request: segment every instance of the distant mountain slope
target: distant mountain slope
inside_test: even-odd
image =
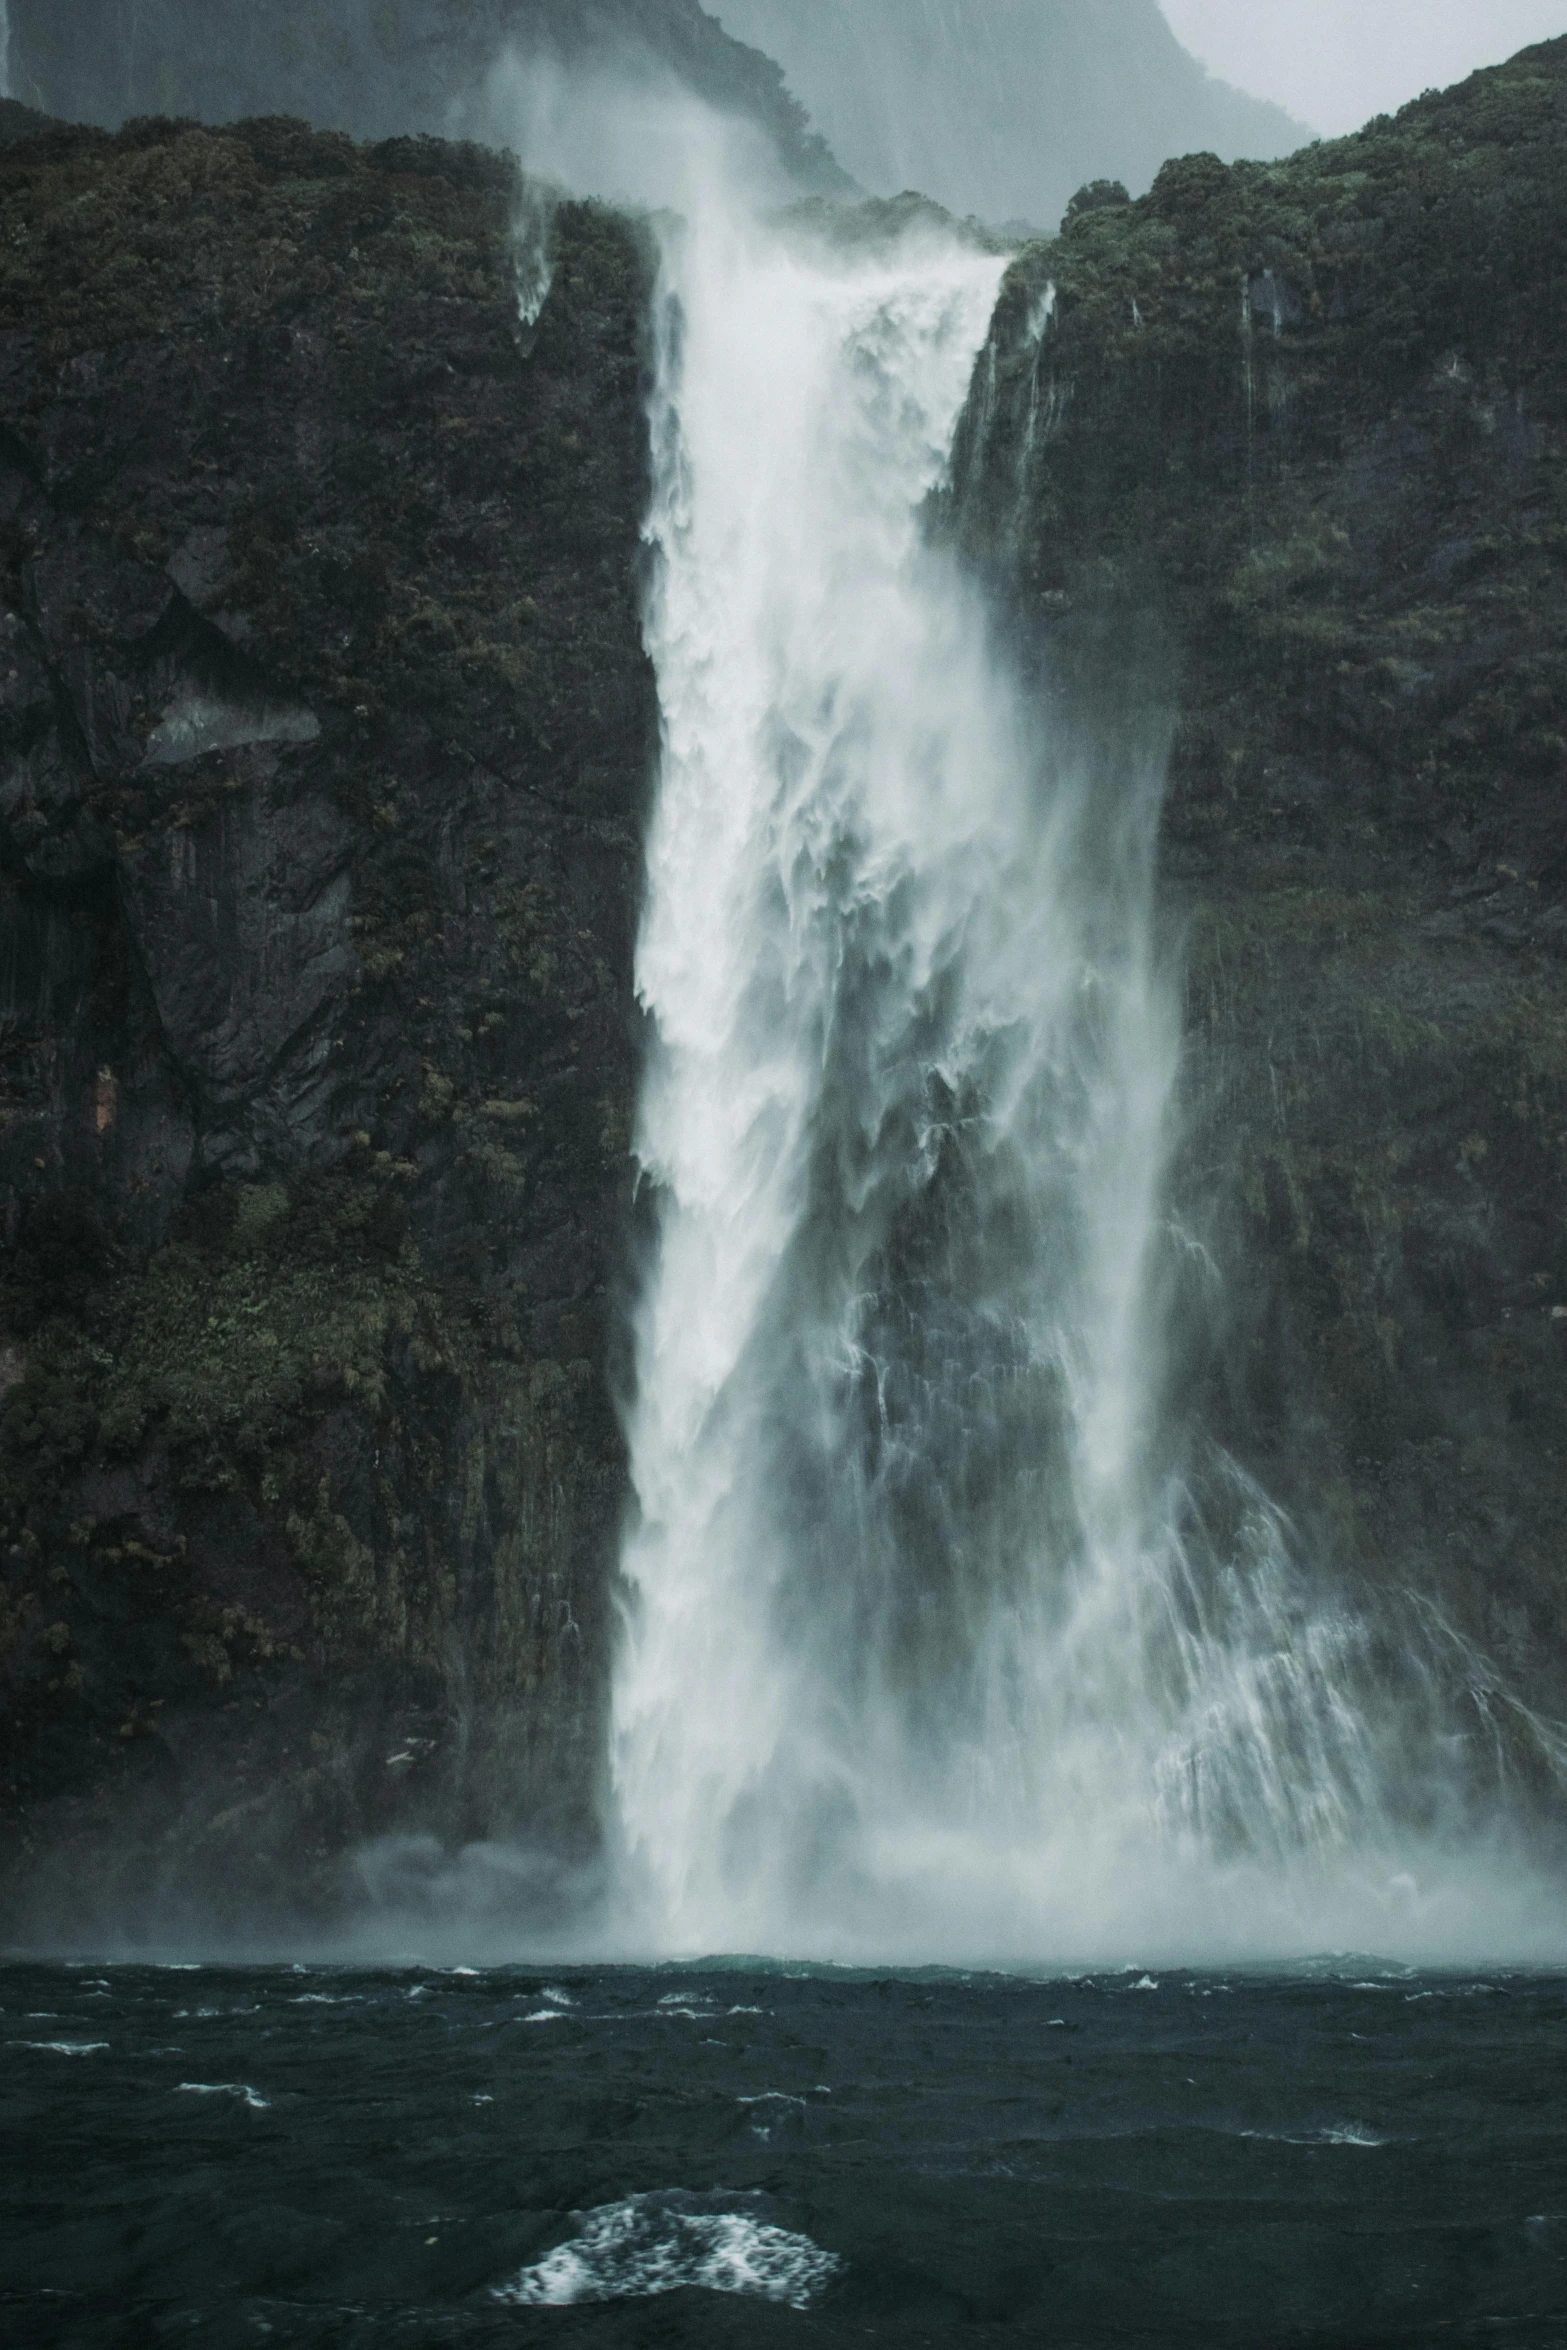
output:
[[[264,0],[10,0],[12,95],[55,116],[112,127],[140,115],[189,116],[213,123],[281,112],[364,137],[474,129],[464,108],[497,55],[507,46],[572,61],[612,57],[639,70],[664,69],[713,105],[757,120],[797,177],[819,188],[842,180],[773,62],[730,37],[696,0]]]
[[[776,58],[842,165],[875,192],[891,194],[913,186],[958,212],[1054,227],[1075,189],[1093,178],[1119,178],[1139,194],[1170,155],[1210,148],[1225,157],[1276,158],[1305,143],[1311,134],[1280,109],[1213,80],[1172,34],[1155,0],[713,0],[726,29]]]

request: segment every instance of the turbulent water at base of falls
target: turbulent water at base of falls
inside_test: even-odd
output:
[[[595,121],[614,124],[616,165],[588,183],[621,193],[628,154],[675,169],[654,224],[661,245],[648,633],[665,730],[637,976],[653,1034],[636,1145],[658,1226],[636,1316],[637,1386],[628,1426],[634,1499],[611,1741],[624,1948],[954,1961],[1356,1947],[1534,1949],[1561,1921],[1513,1863],[1494,1790],[1519,1750],[1556,1771],[1561,1751],[1430,1609],[1351,1607],[1302,1566],[1284,1519],[1236,1467],[1176,1436],[1171,1329],[1215,1274],[1166,1201],[1180,1057],[1176,976],[1155,949],[1153,878],[1167,736],[1129,705],[1075,736],[1017,689],[976,590],[924,525],[992,315],[1003,263],[952,228],[780,213],[746,197],[724,133],[663,120],[639,147],[620,101],[532,127],[522,152],[582,184]]]

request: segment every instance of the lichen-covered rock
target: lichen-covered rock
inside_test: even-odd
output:
[[[1107,693],[1146,692],[1179,714],[1163,851],[1169,902],[1184,922],[1190,1045],[1180,1207],[1224,1264],[1224,1319],[1194,1297],[1184,1323],[1201,1418],[1293,1508],[1321,1557],[1421,1592],[1558,1711],[1567,1685],[1567,766],[1567,40],[1278,165],[1171,162],[1141,203],[1083,205],[1057,240],[1018,257],[965,424],[952,526],[1001,588],[1045,691],[1101,709]]]
[[[656,702],[637,627],[647,258],[627,223],[580,205],[556,215],[551,295],[533,333],[519,327],[511,233],[519,192],[511,166],[476,150],[407,141],[368,150],[276,120],[220,133],[160,122],[115,137],[46,129],[0,151],[0,1720],[0,1869],[9,1913],[45,1926],[195,1907],[227,1918],[329,1910],[344,1897],[343,1855],[376,1831],[526,1835],[568,1852],[592,1844],[622,1468],[607,1349],[637,1056],[629,969]]]

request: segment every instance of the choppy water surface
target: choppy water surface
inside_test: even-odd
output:
[[[1425,1976],[1345,1963],[1269,1978],[1129,1973],[1055,1981],[732,1969],[452,1973],[14,1966],[0,1971],[0,2337],[15,2345],[491,2344],[912,2344],[1023,2339],[1058,2345],[1567,2344],[1567,1978]]]

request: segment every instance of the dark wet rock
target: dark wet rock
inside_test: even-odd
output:
[[[654,704],[637,621],[647,263],[630,227],[588,207],[557,215],[552,296],[524,347],[509,236],[519,193],[510,165],[476,150],[405,141],[372,151],[275,121],[220,134],[164,123],[112,138],[45,125],[0,156],[0,1760],[0,1883],[16,1920],[327,1914],[353,1891],[344,1855],[387,1830],[461,1840],[522,1830],[568,1856],[593,1844],[621,1463],[607,1349],[636,1069],[630,962]]]
[[[994,334],[995,399],[967,423],[954,525],[1006,596],[1045,690],[1094,714],[1133,691],[1178,714],[1164,844],[1167,905],[1183,933],[1189,1042],[1179,1212],[1224,1264],[1225,1317],[1194,1294],[1180,1316],[1192,1413],[1290,1506],[1315,1552],[1346,1572],[1414,1587],[1484,1643],[1505,1620],[1510,1665],[1552,1711],[1567,1701],[1567,1358],[1560,1339],[1567,1270],[1567,530],[1562,320],[1567,227],[1567,42],[1552,42],[1347,139],[1272,165],[1172,162],[1143,204],[1087,210],[1011,271]],[[1027,332],[1047,280],[1056,287],[1056,320],[1040,345]],[[1127,647],[1142,646],[1142,684],[1128,684]]]

